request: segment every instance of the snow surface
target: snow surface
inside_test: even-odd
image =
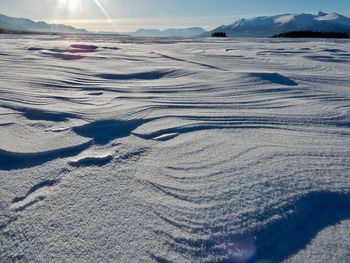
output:
[[[327,262],[345,262],[349,259],[350,189],[350,41],[255,39],[138,40],[108,36],[38,36],[0,35],[0,262]]]

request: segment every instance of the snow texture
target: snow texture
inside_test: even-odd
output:
[[[350,188],[350,41],[343,40],[219,39],[192,39],[174,40],[117,38],[113,36],[42,36],[0,35],[0,262],[9,262],[345,262],[349,260]]]

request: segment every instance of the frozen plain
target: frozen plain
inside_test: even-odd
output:
[[[350,41],[251,39],[138,40],[103,36],[2,36],[0,43],[0,262],[348,262],[350,252]]]

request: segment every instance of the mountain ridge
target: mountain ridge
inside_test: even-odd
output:
[[[223,25],[218,27],[203,36],[208,36],[214,32],[224,32],[231,37],[235,36],[238,37],[267,37],[291,31],[300,31],[307,30],[325,32],[329,32],[333,31],[350,33],[350,18],[336,13],[327,13],[320,11],[317,14],[297,13],[276,15],[272,16],[260,16],[246,19],[246,18],[240,19],[229,25]]]
[[[7,31],[30,32],[36,32],[59,33],[79,33],[81,34],[89,32],[84,29],[78,29],[74,27],[61,24],[51,24],[41,21],[36,22],[30,19],[26,18],[17,18],[4,15],[0,13],[0,29]]]
[[[159,29],[142,29],[144,28],[139,29],[134,32],[123,33],[134,37],[192,37],[199,36],[205,33],[207,33],[207,31],[200,27],[190,27],[186,28],[170,28],[161,30]]]

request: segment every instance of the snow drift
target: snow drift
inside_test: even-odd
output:
[[[350,92],[349,88],[350,48],[348,41],[289,41],[277,39],[250,40],[202,39],[177,41],[115,38],[111,36],[42,36],[38,39],[32,36],[2,35],[0,46],[0,262],[299,262],[347,262],[349,256],[350,192]]]

